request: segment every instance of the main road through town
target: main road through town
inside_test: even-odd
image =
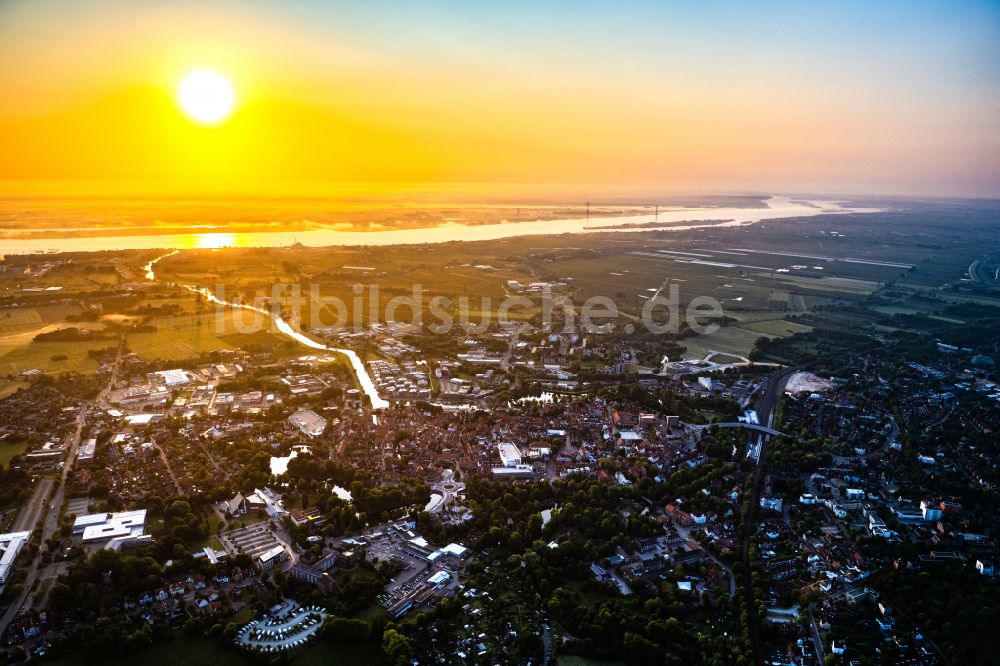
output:
[[[743,566],[743,586],[747,611],[749,637],[755,656],[756,663],[761,663],[762,659],[759,631],[759,619],[756,615],[750,571],[750,545],[755,532],[755,520],[766,463],[767,436],[761,434],[762,441],[752,482],[748,510],[743,522],[743,532],[741,540],[741,558]],[[755,401],[755,408],[760,420],[770,428],[774,421],[774,411],[784,392],[787,382],[797,370],[793,368],[784,368],[769,376],[761,386]]]
[[[65,484],[76,459],[83,429],[92,410],[100,408],[116,380],[124,346],[124,340],[120,340],[118,352],[110,373],[108,382],[96,398],[81,405],[77,414],[75,430],[69,441],[68,454],[61,473],[56,480],[56,487],[49,500],[48,495],[54,481],[48,478],[40,480],[29,504],[22,512],[22,518],[27,511],[30,517],[24,525],[18,518],[18,525],[26,529],[37,529],[40,523],[41,535],[38,551],[28,567],[28,574],[24,582],[22,591],[0,619],[0,637],[5,632],[8,625],[22,608],[30,608],[29,599],[43,567],[42,555],[46,547],[46,542],[54,536],[58,529],[65,493]],[[32,506],[39,497],[43,500],[40,506]]]

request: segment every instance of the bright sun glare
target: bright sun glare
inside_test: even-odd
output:
[[[179,86],[178,93],[180,105],[186,115],[196,122],[204,124],[216,124],[226,119],[231,113],[234,102],[234,92],[229,82],[219,73],[209,70],[199,70],[187,74]]]

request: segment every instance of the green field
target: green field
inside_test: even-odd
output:
[[[770,336],[784,337],[798,333],[812,331],[812,327],[794,322],[781,319],[773,319],[746,323],[742,323],[738,326],[746,330]]]
[[[144,358],[173,361],[194,359],[204,352],[240,349],[245,346],[262,344],[279,345],[284,342],[284,338],[269,331],[269,320],[261,319],[257,327],[251,327],[257,322],[249,315],[241,319],[241,314],[231,310],[217,312],[213,307],[200,314],[195,313],[166,317],[155,317],[149,323],[157,328],[151,332],[129,333],[126,339],[129,347]],[[250,329],[247,333],[241,331]]]
[[[113,341],[103,340],[84,342],[34,342],[29,338],[13,348],[0,346],[0,375],[17,374],[34,368],[46,373],[75,371],[82,372],[95,372],[100,364],[87,354],[92,349],[100,349],[115,345]],[[0,345],[10,341],[10,337],[0,341]],[[64,355],[65,359],[55,360]]]
[[[715,333],[685,338],[679,342],[687,349],[683,355],[685,359],[702,359],[711,351],[726,352],[746,356],[750,353],[757,339],[762,334],[734,326],[719,328]]]

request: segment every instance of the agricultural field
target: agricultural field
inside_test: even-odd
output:
[[[215,309],[178,289],[167,287],[167,281],[206,286],[225,298],[251,301],[285,291],[276,301],[305,330],[357,321],[383,320],[390,299],[411,296],[416,284],[423,291],[425,324],[436,320],[426,308],[434,295],[468,299],[472,321],[496,314],[499,304],[511,294],[507,281],[563,283],[559,293],[577,306],[593,295],[612,299],[623,316],[633,321],[657,290],[665,297],[676,287],[681,307],[697,295],[715,298],[734,322],[712,335],[684,338],[689,358],[711,350],[746,355],[759,337],[786,337],[819,326],[844,329],[925,330],[966,320],[940,311],[948,303],[1000,304],[1000,298],[968,279],[968,266],[998,244],[993,219],[976,208],[940,201],[931,206],[879,201],[884,213],[772,220],[745,227],[546,236],[408,246],[188,249],[157,263],[158,286],[143,286],[140,265],[163,251],[46,255],[35,276],[31,257],[14,257],[0,284],[0,376],[35,368],[48,372],[97,369],[87,351],[108,346],[101,343],[34,343],[35,335],[69,325],[64,318],[96,303],[103,306],[97,326],[138,327],[126,333],[129,347],[147,359],[186,360],[207,352],[266,347],[279,354],[295,353],[290,343],[266,329],[241,330],[230,311],[216,317]],[[515,308],[512,315],[539,323],[540,298],[533,294],[533,306]],[[406,322],[412,313],[404,304],[392,318]],[[59,279],[65,290],[49,294],[43,290]],[[302,296],[297,306],[291,296],[296,286]],[[328,299],[336,299],[343,307],[330,307]],[[949,244],[938,241],[947,232]]]
[[[202,353],[218,351],[231,351],[255,345],[266,345],[281,346],[286,339],[270,331],[270,322],[262,317],[258,320],[250,313],[229,309],[207,308],[203,311],[166,317],[152,317],[148,323],[157,329],[149,332],[129,332],[126,337],[126,344],[143,358],[176,361],[198,358]]]
[[[16,374],[32,369],[38,369],[44,372],[79,371],[92,371],[98,366],[86,353],[91,349],[98,349],[107,346],[107,341],[73,342],[37,342],[33,339],[40,334],[79,325],[67,322],[65,316],[80,313],[80,308],[74,305],[55,304],[33,307],[7,308],[0,310],[0,376]],[[100,323],[88,323],[87,327],[94,329],[103,328]]]
[[[685,359],[703,359],[710,351],[726,352],[742,356],[748,356],[756,341],[763,334],[735,326],[720,327],[715,333],[694,336],[685,338],[680,343],[687,349],[683,355]]]

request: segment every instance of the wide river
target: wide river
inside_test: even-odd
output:
[[[454,241],[483,241],[527,235],[620,231],[637,232],[651,230],[647,228],[599,229],[595,227],[655,222],[664,225],[667,230],[679,231],[715,226],[739,226],[770,219],[813,216],[826,213],[855,213],[874,212],[878,209],[845,208],[832,201],[794,201],[786,197],[776,196],[767,200],[767,208],[681,207],[661,210],[657,216],[651,213],[618,216],[471,225],[453,223],[425,228],[373,231],[318,230],[313,231],[232,233],[222,231],[201,233],[55,238],[0,239],[0,254],[169,248],[180,249],[234,247],[280,247],[298,243],[315,247],[345,245],[350,246],[436,243]],[[711,224],[712,220],[732,220],[721,224]]]

